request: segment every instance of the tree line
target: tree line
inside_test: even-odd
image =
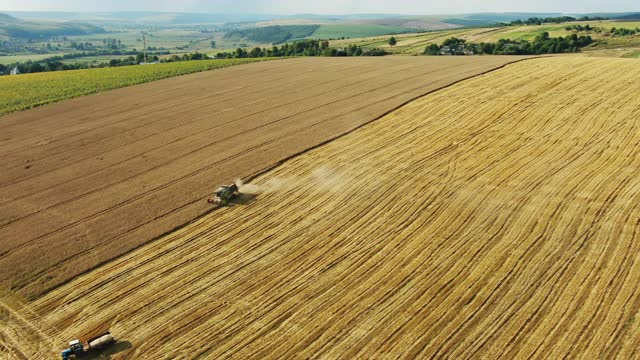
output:
[[[609,30],[609,34],[613,35],[614,36],[632,36],[638,33],[640,33],[640,28],[631,29],[627,28],[616,28],[614,27]]]
[[[133,65],[137,65],[144,61],[144,55],[141,53],[137,53],[134,57],[133,55],[123,59],[113,59],[106,63],[90,64],[85,62],[65,63],[58,60],[66,59],[65,56],[57,56],[41,61],[35,62],[30,60],[25,62],[20,62],[8,65],[4,65],[0,64],[0,75],[8,75],[12,69],[17,68],[20,74],[59,71],[73,70],[95,68],[113,67]],[[147,61],[160,61],[159,55],[148,55]]]
[[[242,48],[238,48],[233,52],[220,52],[216,54],[215,58],[245,58],[268,57],[314,56],[327,56],[331,57],[352,56],[382,56],[387,53],[380,49],[371,49],[365,48],[355,45],[351,45],[344,48],[330,48],[328,40],[304,40],[285,44],[279,46],[275,45],[270,48],[264,48],[256,47],[250,50],[246,50]]]
[[[536,37],[533,41],[502,39],[495,43],[470,43],[463,39],[453,37],[445,40],[442,45],[432,44],[426,47],[424,51],[424,55],[480,55],[484,54],[493,55],[534,55],[560,53],[568,53],[579,52],[583,48],[595,42],[590,36],[578,36],[574,34],[564,37],[550,37],[548,31]]]
[[[613,27],[609,29],[602,27],[593,27],[588,24],[584,25],[579,24],[565,27],[565,30],[569,31],[586,32],[593,32],[595,33],[613,36],[632,36],[640,32],[640,28],[636,27],[635,29],[627,28],[619,28]]]
[[[17,68],[20,74],[56,71],[76,70],[81,69],[136,65],[144,61],[144,55],[136,51],[124,51],[116,50],[114,51],[85,52],[81,53],[67,54],[59,56],[54,56],[34,62],[30,60],[23,62],[18,62],[6,65],[0,65],[0,75],[8,75],[12,69]],[[122,59],[113,59],[106,63],[92,64],[84,62],[63,63],[64,60],[78,59],[91,56],[99,56],[101,55],[105,56],[114,55],[130,55]],[[163,52],[157,52],[153,54],[148,54],[147,61],[160,61],[159,55],[164,55],[169,54],[168,50]]]
[[[558,17],[544,17],[546,18],[534,17],[529,18],[526,20],[520,20],[520,19],[512,21],[505,26],[509,26],[536,25],[541,25],[544,23],[561,23],[579,21],[589,21],[606,20],[609,18],[595,16],[593,17],[585,16],[578,18],[567,16],[562,16]]]
[[[381,49],[364,49],[355,45],[351,45],[344,48],[331,48],[328,40],[306,40],[269,48],[255,48],[247,51],[241,47],[232,52],[221,52],[216,54],[215,58],[219,59],[234,58],[283,57],[306,56],[329,56],[333,57],[348,56],[382,56],[387,54]],[[125,59],[113,59],[106,63],[90,64],[81,62],[75,63],[64,63],[60,61],[80,57],[94,55],[94,53],[70,54],[48,58],[37,62],[30,61],[11,64],[6,66],[0,64],[0,75],[8,75],[12,69],[17,68],[21,74],[31,73],[68,70],[136,65],[144,62],[144,54],[137,52],[128,53],[114,50],[103,55],[131,54]],[[168,55],[168,52],[148,54],[147,62],[170,62],[204,60],[210,60],[211,56],[199,52],[187,54],[175,55],[161,58],[157,55]]]

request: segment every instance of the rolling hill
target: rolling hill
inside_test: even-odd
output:
[[[612,28],[636,29],[640,27],[640,21],[634,21],[630,19],[625,21],[619,20],[581,21],[562,23],[544,23],[540,25],[477,27],[458,28],[442,31],[425,32],[410,34],[403,34],[396,36],[398,43],[392,47],[388,43],[388,36],[375,36],[332,41],[330,46],[343,47],[353,44],[367,48],[381,48],[389,52],[397,54],[422,54],[428,44],[441,44],[445,40],[452,37],[460,38],[472,43],[495,43],[501,39],[524,40],[530,41],[545,32],[549,33],[551,37],[564,37],[574,34],[582,36],[590,36],[597,42],[583,50],[585,54],[613,56],[611,50],[621,50],[615,56],[631,57],[640,49],[640,34],[625,36],[617,36],[609,33]],[[570,28],[578,25],[584,26],[588,25],[598,31],[578,31]]]
[[[282,26],[277,25],[273,26],[259,27],[240,30],[235,30],[228,32],[224,35],[225,40],[234,40],[239,41],[245,39],[252,42],[263,44],[278,44],[293,40],[300,39],[310,36],[318,29],[319,25],[298,25]]]
[[[0,35],[12,38],[33,39],[41,39],[53,36],[62,36],[85,35],[105,33],[106,31],[100,27],[86,23],[70,21],[48,21],[44,20],[30,21],[19,19],[9,15],[0,13]]]

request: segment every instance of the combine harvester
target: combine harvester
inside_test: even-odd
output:
[[[215,196],[208,199],[209,203],[217,204],[220,206],[225,206],[234,198],[239,194],[239,190],[238,185],[234,183],[229,185],[224,185],[218,188],[215,192]]]
[[[69,344],[69,348],[62,351],[61,355],[63,360],[67,360],[71,358],[80,358],[84,356],[87,356],[96,351],[104,348],[111,344],[116,342],[115,338],[114,338],[110,332],[105,332],[105,333],[90,339],[87,341],[87,345],[85,346],[77,339],[70,342]]]

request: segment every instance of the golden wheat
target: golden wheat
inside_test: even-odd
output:
[[[517,63],[424,97],[351,134],[298,157],[252,181],[261,191],[255,198],[246,194],[235,205],[216,211],[172,234],[75,279],[31,304],[47,326],[59,329],[57,343],[108,326],[116,336],[133,344],[133,348],[119,355],[134,358],[261,358],[324,357],[328,358],[415,357],[488,358],[634,357],[640,347],[639,311],[640,249],[640,155],[640,61],[616,59],[550,58]]]

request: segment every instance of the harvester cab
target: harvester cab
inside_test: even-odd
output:
[[[214,203],[223,206],[227,205],[235,196],[237,196],[238,191],[238,187],[235,183],[230,185],[225,185],[218,188],[215,192],[215,196],[208,199],[208,203]]]

